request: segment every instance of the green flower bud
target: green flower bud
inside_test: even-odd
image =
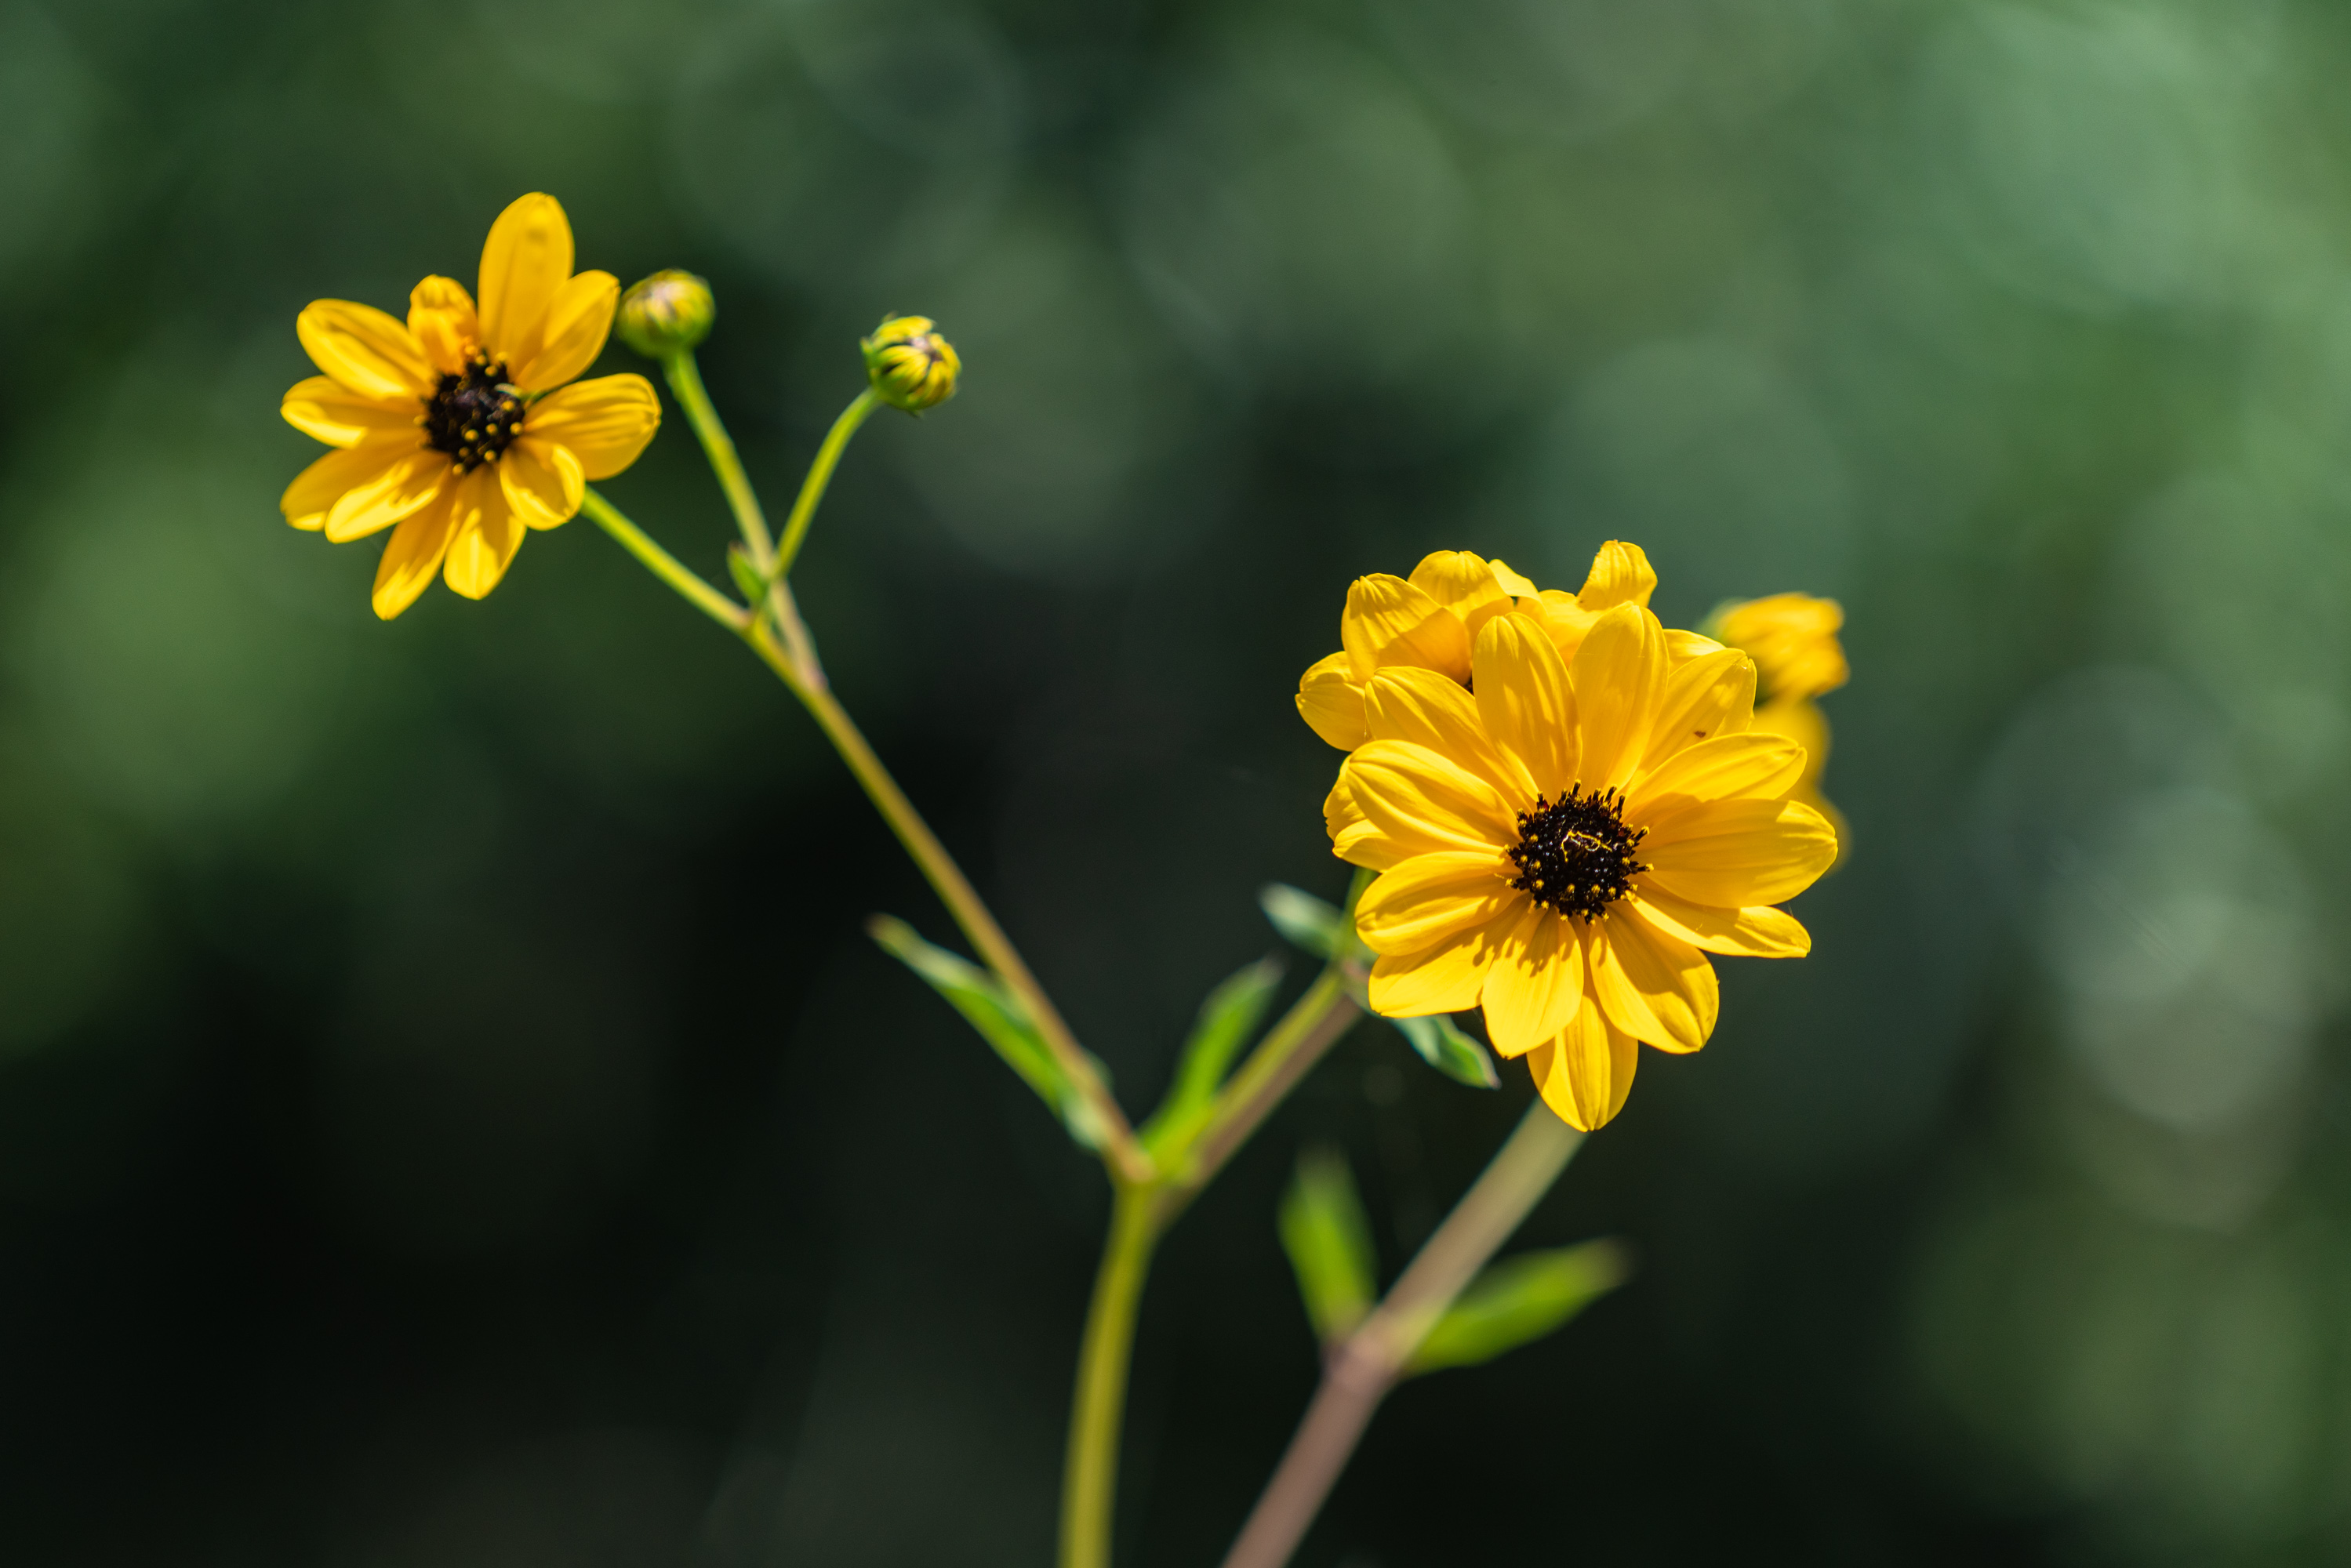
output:
[[[926,317],[904,317],[885,319],[861,345],[872,387],[884,402],[917,415],[954,396],[960,370],[959,355]]]
[[[715,321],[715,300],[706,280],[688,272],[669,268],[653,274],[631,286],[620,301],[615,320],[618,335],[637,353],[657,360],[693,349],[707,337]]]

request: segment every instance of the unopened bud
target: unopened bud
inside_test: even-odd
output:
[[[706,280],[684,270],[669,269],[654,273],[632,286],[620,300],[614,327],[623,340],[639,354],[658,360],[693,349],[707,337],[715,321],[715,300]]]
[[[954,396],[960,370],[960,357],[927,317],[904,317],[886,319],[861,345],[872,384],[881,398],[898,409],[917,414]]]

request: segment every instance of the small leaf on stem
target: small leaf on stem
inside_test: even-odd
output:
[[[1389,1019],[1424,1060],[1447,1076],[1470,1086],[1489,1089],[1499,1088],[1499,1074],[1486,1048],[1456,1026],[1449,1016]]]
[[[1630,1274],[1629,1261],[1619,1244],[1605,1239],[1571,1247],[1528,1253],[1489,1266],[1462,1291],[1413,1353],[1403,1369],[1407,1376],[1448,1367],[1478,1364],[1550,1334],[1572,1321],[1585,1306],[1622,1283]]]
[[[767,580],[741,545],[729,545],[727,552],[727,562],[734,583],[746,601],[756,612],[767,598]]]
[[[1192,1032],[1184,1048],[1167,1095],[1140,1134],[1146,1148],[1156,1157],[1188,1142],[1207,1119],[1232,1060],[1262,1019],[1280,983],[1284,967],[1278,958],[1270,956],[1240,969],[1219,985],[1204,1002]]]
[[[1259,890],[1259,901],[1267,916],[1281,936],[1294,946],[1326,960],[1337,956],[1353,935],[1346,914],[1324,901],[1289,884],[1267,883]]]
[[[868,922],[868,935],[943,995],[1062,1120],[1071,1137],[1083,1148],[1102,1148],[1108,1134],[1094,1108],[1069,1081],[1019,1001],[989,973],[956,955],[925,940],[902,920],[877,915]],[[1093,1065],[1107,1082],[1107,1072],[1097,1061]]]
[[[1284,1196],[1279,1213],[1280,1236],[1293,1268],[1310,1321],[1324,1344],[1334,1343],[1354,1329],[1370,1309],[1375,1287],[1374,1259],[1367,1221],[1349,1168],[1341,1154],[1324,1146],[1302,1151],[1294,1181]]]

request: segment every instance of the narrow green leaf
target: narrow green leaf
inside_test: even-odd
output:
[[[1293,1268],[1308,1316],[1320,1340],[1330,1344],[1352,1331],[1370,1309],[1374,1291],[1374,1260],[1367,1223],[1349,1166],[1335,1150],[1319,1146],[1301,1152],[1295,1179],[1284,1196],[1278,1216],[1280,1239]]]
[[[1074,1140],[1086,1148],[1101,1148],[1107,1134],[1092,1104],[1076,1092],[1019,1001],[990,974],[956,955],[926,941],[903,921],[877,915],[868,922],[868,932],[878,944],[906,965],[947,999],[1063,1122]]]
[[[1324,901],[1289,884],[1269,883],[1260,888],[1258,901],[1270,920],[1285,939],[1303,950],[1328,960],[1337,955],[1352,934],[1346,915]]]
[[[1447,1076],[1470,1086],[1489,1089],[1499,1088],[1499,1075],[1487,1048],[1459,1030],[1447,1015],[1430,1017],[1397,1018],[1390,1019],[1424,1060]]]
[[[1254,1032],[1270,1003],[1282,977],[1283,964],[1270,956],[1239,970],[1219,985],[1204,1002],[1192,1032],[1184,1048],[1169,1092],[1141,1134],[1146,1148],[1155,1155],[1184,1145],[1206,1121],[1235,1055]]]
[[[1630,1264],[1621,1246],[1604,1239],[1573,1247],[1533,1252],[1505,1260],[1484,1270],[1444,1313],[1405,1364],[1406,1375],[1482,1363],[1556,1332],[1593,1301],[1626,1280]]]
[[[729,545],[727,551],[727,563],[733,580],[747,604],[757,609],[767,597],[767,580],[741,545]]]

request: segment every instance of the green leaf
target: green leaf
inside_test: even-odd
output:
[[[1389,1019],[1424,1060],[1447,1076],[1470,1086],[1489,1089],[1499,1087],[1499,1074],[1486,1048],[1458,1029],[1448,1016]]]
[[[1269,883],[1259,889],[1259,901],[1265,914],[1281,936],[1294,946],[1326,960],[1336,956],[1352,938],[1352,929],[1346,914],[1324,901],[1289,884]]]
[[[867,931],[878,944],[906,965],[947,999],[1063,1122],[1073,1139],[1084,1148],[1101,1148],[1107,1133],[1092,1105],[1075,1090],[1019,1002],[990,974],[953,953],[927,942],[903,921],[877,915],[868,922]]]
[[[1239,970],[1218,986],[1204,1002],[1192,1032],[1184,1048],[1170,1090],[1140,1134],[1147,1149],[1156,1156],[1186,1144],[1207,1120],[1233,1059],[1262,1019],[1282,978],[1283,964],[1270,956]]]
[[[1352,1331],[1370,1309],[1374,1291],[1374,1259],[1365,1217],[1350,1171],[1343,1156],[1325,1146],[1302,1151],[1294,1181],[1284,1196],[1279,1213],[1279,1232],[1294,1270],[1307,1312],[1320,1340],[1330,1344]]]
[[[768,585],[765,578],[741,545],[729,545],[727,551],[727,564],[735,584],[747,604],[756,611],[766,600]]]
[[[1478,1364],[1552,1333],[1629,1276],[1629,1262],[1621,1246],[1604,1239],[1573,1247],[1533,1252],[1506,1260],[1484,1270],[1444,1313],[1406,1363],[1407,1376],[1448,1367]]]

